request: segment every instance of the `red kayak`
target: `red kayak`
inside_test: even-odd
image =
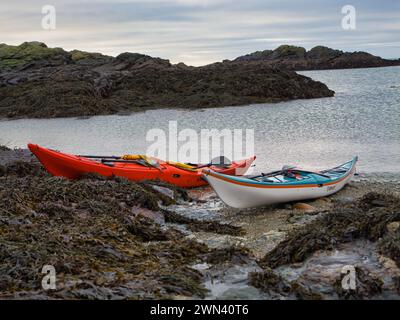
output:
[[[186,188],[202,186],[208,183],[201,178],[203,169],[208,169],[225,174],[232,175],[243,175],[249,168],[256,157],[254,156],[244,160],[238,161],[234,161],[228,164],[222,164],[196,165],[171,162],[166,162],[159,159],[136,155],[128,155],[120,157],[84,156],[72,155],[49,149],[33,144],[28,144],[28,147],[44,166],[48,172],[55,176],[61,176],[71,179],[76,179],[87,173],[95,173],[104,176],[115,176],[124,177],[130,180],[136,181],[151,180],[160,180],[177,186]]]

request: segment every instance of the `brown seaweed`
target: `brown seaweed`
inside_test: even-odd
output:
[[[330,212],[323,215],[304,227],[293,231],[289,234],[287,238],[260,260],[260,266],[274,268],[285,264],[302,262],[317,250],[325,250],[334,248],[339,243],[349,242],[361,238],[376,241],[387,233],[387,223],[400,220],[400,199],[389,194],[368,193],[354,204],[346,206],[338,206]],[[390,247],[392,251],[394,247],[392,244]]]
[[[339,297],[339,298],[347,300],[358,300],[363,299],[370,298],[382,292],[383,282],[381,279],[374,277],[368,273],[368,271],[356,265],[355,271],[356,275],[356,284],[355,289],[343,289],[342,282],[343,275],[340,276],[335,283],[334,286]]]
[[[169,205],[170,202],[147,184],[128,181],[124,179],[89,176],[73,181],[48,175],[36,163],[17,163],[7,165],[4,174],[0,179],[0,298],[125,299],[166,298],[178,295],[204,297],[206,291],[202,284],[201,274],[187,266],[205,258],[209,251],[206,246],[187,239],[179,231],[163,228],[153,221],[135,213],[142,208],[157,211],[161,210],[159,204]],[[43,277],[41,270],[44,265],[53,265],[56,271],[57,289],[45,291],[40,284]]]
[[[194,219],[186,217],[174,212],[164,210],[165,221],[173,223],[186,224],[190,230],[195,232],[198,231],[212,232],[218,234],[225,234],[235,236],[245,235],[245,230],[240,227],[225,223],[221,223],[216,221],[211,221]]]

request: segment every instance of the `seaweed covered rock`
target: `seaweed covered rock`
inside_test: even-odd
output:
[[[295,46],[291,45],[282,45],[273,50],[269,50],[259,51],[242,56],[235,59],[234,61],[265,61],[274,60],[281,61],[285,59],[300,59],[304,58],[306,54],[306,50],[302,47]]]
[[[244,230],[226,224],[185,218],[165,208],[183,199],[191,200],[186,191],[167,184],[148,181],[137,183],[117,177],[109,178],[90,173],[77,180],[69,180],[49,175],[37,161],[8,161],[27,157],[23,151],[4,151],[2,155],[7,158],[4,166],[0,166],[0,292],[0,298],[65,299],[141,299],[168,298],[179,296],[203,298],[207,292],[203,285],[203,274],[189,267],[195,263],[210,261],[217,263],[228,261],[239,262],[248,258],[248,252],[241,248],[228,248],[224,250],[211,250],[205,245],[192,240],[176,229],[166,225],[164,221],[185,224],[191,229],[240,235]],[[54,266],[57,276],[57,290],[44,291],[41,286],[41,269],[45,264]],[[170,190],[167,195],[164,189]]]
[[[34,42],[25,42],[18,46],[4,45],[0,46],[0,70],[22,69],[31,66],[41,67],[67,64],[69,62],[70,58],[69,54],[61,48],[48,48],[44,43],[32,41]]]
[[[87,176],[80,180],[73,181],[51,176],[41,171],[35,163],[16,162],[5,166],[0,181],[0,278],[0,298],[127,299],[154,298],[164,298],[179,295],[204,297],[206,290],[202,284],[202,275],[188,266],[209,253],[209,249],[204,245],[186,239],[179,231],[164,228],[152,220],[137,214],[137,210],[144,208],[161,212],[160,204],[164,201],[160,194],[148,185],[135,183],[122,179],[107,179],[96,176]],[[57,277],[56,290],[44,291],[41,286],[42,275],[41,270],[44,265],[54,265]]]
[[[282,297],[293,297],[300,300],[319,300],[323,299],[321,294],[312,290],[300,281],[294,280],[289,282],[282,277],[273,270],[269,268],[265,268],[262,272],[253,272],[249,274],[249,283],[255,287],[273,296]]]
[[[231,262],[236,264],[240,264],[248,262],[249,258],[251,255],[250,251],[246,248],[234,246],[229,246],[231,247],[216,249],[212,250],[207,256],[207,263],[216,264],[220,264],[226,262]]]
[[[400,228],[400,223],[399,221],[395,221],[390,223],[387,225],[387,227],[389,234],[395,234]]]
[[[400,230],[398,229],[397,228],[396,232],[388,232],[383,238],[379,240],[378,245],[378,249],[381,254],[390,258],[395,261],[398,267],[400,267]]]
[[[306,52],[305,48],[291,45],[282,45],[277,48],[271,52],[270,59],[300,59],[305,57],[306,53]]]
[[[383,284],[382,280],[373,276],[369,274],[367,270],[357,266],[355,269],[356,281],[355,285],[355,289],[344,289],[342,283],[343,275],[335,282],[334,286],[339,297],[339,298],[347,300],[356,300],[372,298],[377,294],[381,293]]]
[[[297,299],[302,300],[322,300],[323,298],[321,294],[321,293],[312,290],[308,287],[300,282],[296,281],[292,281],[291,283],[290,281],[290,291]]]
[[[308,51],[304,48],[291,45],[282,45],[273,50],[258,51],[236,58],[233,63],[240,63],[254,61],[262,62],[267,65],[272,65],[279,68],[289,70],[313,70],[336,69],[378,67],[395,66],[400,65],[400,60],[392,60],[386,59],[364,52],[345,52],[322,46],[316,46]],[[230,61],[226,63],[232,63]]]
[[[77,50],[73,50],[68,53],[70,53],[70,57],[72,61],[73,62],[80,65],[90,65],[94,66],[103,64],[108,62],[112,60],[112,57],[103,55],[99,53],[84,52],[84,51]]]
[[[49,175],[40,164],[36,162],[16,161],[6,165],[5,168],[4,174],[10,175],[14,175],[20,177],[24,177],[29,175],[34,176],[49,176]]]
[[[387,223],[400,220],[400,211],[398,211],[400,204],[400,199],[389,194],[368,193],[354,204],[342,206],[340,205],[328,213],[318,218],[303,228],[291,232],[286,239],[270,252],[266,254],[264,258],[260,260],[260,265],[273,268],[278,266],[291,263],[302,262],[317,250],[333,249],[337,243],[349,242],[361,238],[368,239],[372,241],[376,241],[387,233]],[[389,248],[393,248],[392,244]]]
[[[273,67],[253,62],[238,64],[217,63],[200,67],[189,67],[182,64],[174,65],[167,60],[136,53],[123,53],[114,58],[95,53],[90,53],[77,50],[68,52],[58,48],[51,48],[39,43],[26,43],[19,46],[0,46],[0,117],[17,118],[25,117],[42,118],[85,116],[133,112],[155,107],[194,108],[216,107],[313,98],[333,96],[334,92],[322,83],[290,71],[282,71]],[[282,49],[282,54],[288,55],[292,50]]]
[[[249,283],[253,286],[260,289],[264,292],[271,294],[276,293],[283,295],[288,295],[291,290],[291,286],[279,275],[269,268],[267,268],[261,272],[253,272],[249,274]]]
[[[234,236],[238,236],[246,234],[243,228],[229,224],[216,222],[217,221],[208,221],[189,218],[176,213],[164,210],[165,218],[167,222],[183,224],[187,224],[190,230],[195,231],[199,231],[212,232],[218,234],[226,234]]]
[[[150,219],[140,216],[133,218],[127,217],[125,220],[126,227],[129,232],[137,237],[143,241],[165,241],[169,239],[167,233],[162,231],[158,224]]]

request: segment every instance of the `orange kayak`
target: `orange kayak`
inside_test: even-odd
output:
[[[203,169],[208,169],[225,174],[232,175],[243,175],[249,168],[255,159],[255,156],[239,161],[234,161],[228,165],[221,166],[217,165],[187,165],[183,164],[166,162],[155,158],[151,158],[152,162],[129,160],[117,160],[109,159],[111,157],[94,159],[94,156],[81,156],[64,153],[46,148],[33,144],[28,144],[28,148],[38,159],[43,165],[49,173],[55,176],[61,176],[70,179],[76,179],[87,173],[95,173],[106,177],[113,176],[123,177],[133,181],[154,180],[160,180],[177,186],[186,188],[202,186],[208,183],[201,178]],[[115,159],[123,159],[118,157],[113,157]]]

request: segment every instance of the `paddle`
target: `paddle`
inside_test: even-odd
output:
[[[125,160],[109,159],[111,160],[105,159],[101,159],[102,164],[103,162],[118,163],[133,163],[142,164],[139,161],[135,160]]]
[[[252,176],[247,177],[250,179],[254,179],[260,177],[270,177],[275,176],[281,174],[285,175],[288,171],[288,169],[283,169],[285,170],[280,170],[268,173],[261,173],[260,175]],[[331,177],[322,173],[304,170],[296,169],[290,169],[292,173],[293,172],[302,172],[310,174],[314,174],[325,177],[326,178],[331,178]]]
[[[279,171],[275,171],[267,173],[262,173],[258,175],[248,176],[244,176],[249,179],[254,179],[260,177],[268,177],[280,174],[284,171],[280,170],[277,170]]]
[[[210,163],[202,165],[196,167],[196,169],[213,166],[220,167],[226,167],[232,164],[232,163],[229,158],[228,158],[224,156],[220,156],[212,159]]]
[[[78,157],[82,157],[92,159],[101,159],[101,162],[107,162],[128,163],[135,163],[144,165],[142,163],[137,161],[138,160],[124,160],[119,156],[109,156],[87,155],[77,155]],[[196,167],[196,169],[213,166],[220,167],[224,167],[228,166],[232,163],[227,157],[223,156],[219,156],[212,159],[210,163],[202,165]]]
[[[91,158],[96,159],[121,159],[121,157],[119,156],[102,156],[86,155],[76,155],[79,157]]]
[[[148,167],[153,167],[157,168],[157,166],[147,162],[145,163],[139,160],[126,160],[119,156],[105,156],[87,155],[78,155],[78,157],[83,157],[91,159],[100,159],[101,163],[105,164],[106,163],[130,163],[139,164]]]
[[[331,176],[323,174],[323,173],[311,171],[301,170],[291,170],[297,172],[302,172],[311,174],[315,174],[326,178],[331,178]]]
[[[128,163],[137,164],[141,165],[145,167],[152,167],[157,169],[159,170],[161,169],[157,166],[159,165],[151,164],[151,163],[139,160],[128,160],[110,159],[101,159],[101,163],[107,165],[107,163]]]

